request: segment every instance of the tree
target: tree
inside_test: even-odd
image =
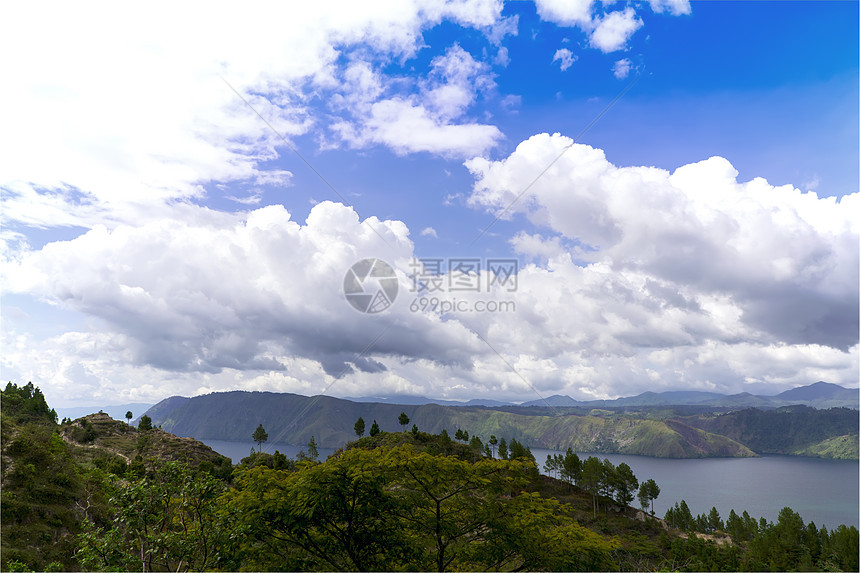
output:
[[[481,440],[477,435],[473,435],[469,441],[469,446],[477,452],[481,452],[483,449],[483,444]]]
[[[725,529],[723,522],[719,513],[716,507],[712,507],[708,515],[708,528],[710,532],[714,532]]]
[[[168,570],[172,571],[207,570],[216,568],[216,561],[228,541],[230,532],[222,528],[217,516],[218,499],[225,486],[208,473],[196,471],[178,462],[167,462],[156,469],[153,475],[135,480],[117,479],[114,485],[116,493],[110,500],[116,515],[113,522],[106,530],[85,519],[82,533],[78,535],[78,549],[75,556],[84,570],[136,570],[141,571]]]
[[[495,435],[491,435],[489,440],[489,444],[491,448],[492,453],[492,457],[495,457],[495,452],[496,452],[495,448],[498,443],[498,439]]]
[[[402,426],[404,427],[408,425],[410,421],[409,417],[404,413],[406,412],[401,412],[398,418],[398,423]]]
[[[308,445],[308,454],[311,459],[316,461],[319,456],[318,448],[314,436],[311,436]]]
[[[412,428],[411,429],[411,433],[414,435],[412,436],[417,436],[419,432],[419,430],[416,424],[413,424]]]
[[[252,435],[253,441],[258,444],[259,451],[262,452],[262,444],[268,440],[268,435],[264,428],[262,424],[259,424],[257,428]]]
[[[619,503],[626,506],[632,501],[639,486],[638,480],[627,463],[622,462],[616,467],[615,474],[615,500]]]
[[[582,463],[576,452],[575,454],[569,446],[561,462],[561,472],[562,478],[572,484],[578,484],[582,476]]]
[[[544,471],[551,476],[558,470],[558,462],[556,458],[551,454],[547,454],[546,462],[544,464]]]
[[[397,523],[389,519],[391,501],[386,489],[389,479],[388,473],[380,462],[378,450],[350,449],[319,464],[302,464],[297,471],[286,473],[259,466],[239,475],[234,488],[224,498],[228,511],[237,514],[239,529],[245,533],[242,550],[252,570],[310,570],[365,571],[399,569],[410,553],[408,540]]]
[[[520,459],[525,461],[529,460],[535,462],[534,458],[529,449],[514,438],[511,441],[508,447],[508,458],[512,460],[516,459]]]
[[[130,424],[131,419],[133,418],[133,414],[130,410],[126,412],[125,416],[127,420],[127,424]]]
[[[148,431],[153,429],[152,422],[151,418],[146,415],[142,415],[139,421],[138,426],[138,430],[143,431]]]
[[[354,428],[356,435],[360,438],[362,437],[365,431],[365,422],[362,417],[359,417],[355,423]]]
[[[648,479],[640,485],[638,496],[641,505],[643,509],[647,509],[650,502],[651,514],[654,515],[653,504],[653,500],[659,496],[660,492],[660,488],[653,479]]]
[[[498,444],[498,450],[499,458],[503,460],[508,459],[508,446],[505,438],[501,438]]]
[[[671,526],[684,531],[690,531],[694,529],[695,525],[695,520],[685,500],[682,499],[680,503],[676,502],[673,507],[670,507],[665,514],[665,521]]]
[[[603,465],[599,459],[593,456],[589,456],[582,464],[581,483],[583,489],[592,494],[593,502],[593,512],[595,517],[599,508],[598,501],[598,497],[600,489],[603,472]]]
[[[369,431],[369,435],[372,437],[377,435],[380,431],[380,429],[376,420],[374,420]]]
[[[613,495],[617,481],[616,472],[616,468],[608,458],[603,458],[600,479],[600,494],[606,497],[613,497]]]
[[[541,498],[538,493],[520,493],[528,482],[523,462],[483,459],[468,462],[455,456],[435,455],[406,444],[391,448],[351,448],[317,465],[301,465],[292,473],[279,472],[260,465],[236,477],[236,486],[223,497],[227,513],[237,517],[236,531],[243,531],[241,553],[247,556],[242,568],[260,570],[592,570],[612,569],[611,551],[619,546],[576,524],[558,500]]]
[[[319,454],[317,445],[314,436],[311,436],[307,446],[307,453],[303,450],[297,455],[297,459],[301,461],[318,461]]]

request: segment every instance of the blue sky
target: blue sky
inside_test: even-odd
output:
[[[673,389],[771,393],[821,380],[857,387],[858,355],[858,4],[845,2],[494,2],[416,2],[356,6],[325,2],[301,9],[272,5],[242,15],[191,4],[166,22],[155,9],[131,14],[106,3],[96,19],[70,9],[53,21],[23,5],[0,25],[0,53],[24,55],[2,61],[16,88],[0,95],[2,236],[2,377],[37,383],[55,406],[125,403],[236,389],[356,395],[406,393],[451,399],[486,397],[518,401],[562,393],[582,400]],[[482,285],[490,284],[487,259],[517,259],[518,289],[433,293],[441,301],[462,303],[456,311],[416,311],[409,272],[412,259],[479,258]],[[343,300],[343,277],[354,261],[377,257],[395,267],[401,288],[390,309],[362,315]],[[476,311],[488,303],[515,302],[506,312]]]

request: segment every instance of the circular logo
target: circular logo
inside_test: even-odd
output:
[[[398,293],[398,281],[393,268],[387,263],[377,258],[367,258],[359,261],[352,265],[345,275],[343,288],[346,300],[355,308],[363,313],[374,314],[384,311],[392,305]]]

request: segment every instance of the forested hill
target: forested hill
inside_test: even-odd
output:
[[[719,431],[703,427],[700,419],[679,418],[673,409],[626,412],[607,410],[551,410],[439,406],[434,404],[410,405],[363,403],[323,396],[312,397],[264,392],[228,392],[183,399],[172,398],[156,405],[149,413],[154,423],[175,434],[202,439],[247,441],[260,423],[267,429],[270,441],[304,445],[313,436],[321,447],[338,448],[354,437],[353,425],[360,416],[369,424],[375,419],[384,431],[398,430],[396,419],[402,410],[423,431],[438,433],[443,429],[452,432],[460,427],[485,440],[491,435],[515,438],[531,447],[588,452],[637,454],[658,457],[688,458],[754,456],[758,450],[729,434],[730,427],[720,427]],[[803,435],[794,435],[795,444],[805,448],[825,440],[847,435],[857,436],[856,417],[854,426],[848,431],[841,425],[826,425],[832,431],[813,443]],[[758,428],[764,435],[768,433],[765,420]],[[822,419],[830,419],[831,411],[821,411]],[[856,447],[853,453],[836,457],[856,457]],[[806,454],[827,455],[823,450]],[[784,412],[788,419],[796,414]],[[787,452],[801,454],[788,447]]]
[[[764,411],[752,408],[716,415],[701,415],[682,418],[685,424],[726,436],[745,444],[758,453],[804,455],[822,457],[858,459],[858,411],[848,408],[833,408],[829,410],[819,410],[804,406],[793,406],[774,410]]]
[[[168,434],[142,416],[138,428],[99,413],[61,423],[33,383],[20,387],[10,383],[0,396],[0,504],[0,571],[319,571],[428,570],[691,571],[858,570],[858,533],[855,526],[818,527],[785,506],[775,523],[756,519],[738,507],[723,520],[716,508],[695,517],[683,499],[671,506],[662,520],[654,512],[654,500],[660,497],[660,485],[646,476],[635,476],[628,465],[590,456],[583,460],[571,451],[547,459],[542,476],[529,449],[509,435],[485,445],[465,432],[430,434],[413,425],[408,431],[385,432],[372,425],[368,436],[352,441],[323,462],[311,440],[294,461],[279,453],[254,452],[235,466],[202,444]],[[173,401],[168,411],[194,404],[194,400]],[[676,421],[669,422],[686,433],[701,431]],[[316,404],[304,399],[296,408],[312,411]],[[412,422],[405,414],[399,419],[404,428]],[[636,498],[643,511],[630,506]]]

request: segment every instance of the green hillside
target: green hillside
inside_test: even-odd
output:
[[[682,418],[683,422],[708,432],[719,434],[745,444],[758,453],[765,454],[788,454],[845,459],[858,459],[858,418],[856,410],[841,407],[824,410],[803,406],[791,406],[765,411],[752,408],[720,414],[700,415]]]
[[[790,452],[795,455],[835,459],[855,460],[860,459],[860,441],[857,434],[832,437],[819,442]]]
[[[302,445],[313,435],[321,447],[338,448],[354,437],[353,424],[360,416],[368,422],[378,420],[381,430],[392,431],[398,430],[395,420],[402,410],[423,431],[438,433],[444,429],[451,433],[460,427],[486,441],[492,435],[514,438],[532,447],[602,453],[619,453],[678,458],[725,457],[744,457],[756,455],[753,451],[729,438],[693,428],[683,423],[649,419],[636,415],[533,415],[522,414],[499,409],[441,406],[433,404],[405,406],[393,404],[361,403],[321,396],[311,398],[297,395],[260,392],[229,392],[196,397],[173,406],[160,418],[157,412],[165,410],[157,405],[151,412],[155,423],[174,434],[205,439],[247,441],[258,425],[263,424],[269,433],[269,441]]]
[[[111,476],[144,474],[156,465],[169,460],[180,461],[222,477],[229,477],[232,470],[230,460],[193,439],[177,437],[155,428],[144,432],[99,412],[61,425],[57,423],[55,411],[49,408],[40,390],[31,383],[20,388],[10,383],[2,392],[2,408],[0,418],[0,486],[2,490],[2,533],[0,537],[0,551],[4,571],[11,560],[23,563],[36,570],[78,570],[78,563],[73,559],[77,534],[81,533],[84,519],[103,524],[109,521],[108,504]]]

